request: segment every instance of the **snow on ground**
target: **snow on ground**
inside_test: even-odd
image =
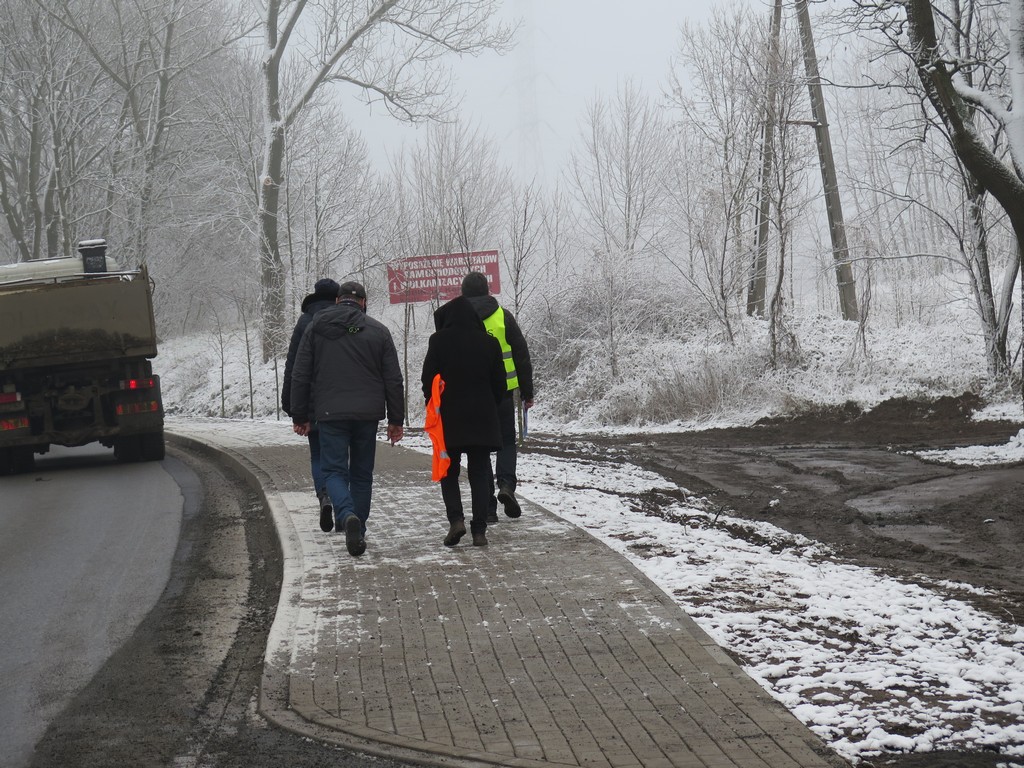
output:
[[[631,500],[644,493],[676,490],[668,480],[637,467],[524,454],[520,455],[521,495],[584,529],[630,560],[702,626],[715,640],[738,656],[749,674],[843,756],[855,762],[885,752],[995,749],[1007,757],[1006,768],[1024,768],[1024,627],[981,613],[955,595],[978,591],[968,585],[936,584],[934,589],[895,580],[876,571],[841,562],[825,546],[766,524],[725,518],[704,510],[697,499],[692,506],[677,503],[661,517],[648,517]],[[217,420],[222,435],[243,444],[297,444],[286,421],[264,420]],[[425,434],[408,435],[401,445],[424,452],[431,450]],[[759,536],[734,537],[726,528],[745,527]]]
[[[1004,464],[1015,464],[1024,462],[1024,428],[1003,445],[991,446],[969,446],[954,449],[919,451],[913,453],[925,460],[940,463],[969,466],[982,466]]]
[[[1006,465],[1024,463],[1024,429],[1022,429],[1005,444],[994,446],[968,446],[954,449],[917,451],[911,453],[925,460],[951,465],[972,466]],[[989,406],[975,414],[975,420],[1002,420],[1019,422],[1023,420],[1021,403],[1002,403]]]

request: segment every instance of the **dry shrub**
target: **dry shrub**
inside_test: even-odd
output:
[[[731,413],[746,411],[759,400],[763,399],[764,391],[757,378],[760,368],[737,356],[707,356],[690,368],[673,370],[669,376],[653,379],[645,409],[645,420],[654,423],[679,421],[692,422],[706,421]]]

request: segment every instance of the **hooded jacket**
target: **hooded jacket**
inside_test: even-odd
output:
[[[513,315],[506,308],[504,311],[506,340],[511,348],[512,357],[518,379],[521,398],[525,401],[533,401],[534,395],[533,370],[526,339]],[[472,296],[467,298],[474,308],[481,321],[493,314],[500,308],[499,302],[491,295],[484,296]],[[508,396],[512,393],[505,391]]]
[[[291,380],[291,413],[294,423],[352,420],[380,420],[386,417],[389,424],[401,426],[404,422],[404,386],[398,355],[390,331],[382,323],[368,316],[355,302],[342,300],[339,304],[316,314],[304,332],[299,344]]]
[[[460,296],[441,306],[434,314],[436,332],[430,337],[421,377],[422,389],[425,401],[430,399],[434,376],[439,373],[444,383],[440,411],[445,445],[449,452],[477,448],[495,451],[502,445],[497,405],[507,392],[500,344],[484,330],[483,324],[469,300]]]
[[[336,304],[336,294],[317,293],[313,292],[304,298],[301,305],[302,312],[297,321],[291,337],[285,364],[281,393],[282,401],[282,410],[291,417],[291,379],[295,358],[302,335],[315,314]]]

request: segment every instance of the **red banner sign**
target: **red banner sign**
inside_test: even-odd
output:
[[[397,304],[435,300],[443,302],[460,295],[462,280],[469,271],[478,271],[486,275],[491,295],[500,293],[500,274],[497,250],[410,257],[398,260],[388,265],[388,275],[390,304]]]

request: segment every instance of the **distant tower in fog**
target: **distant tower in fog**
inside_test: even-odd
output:
[[[539,77],[537,72],[535,43],[536,23],[533,0],[516,0],[516,15],[522,22],[518,41],[513,54],[516,58],[516,89],[518,108],[515,130],[518,138],[519,169],[525,181],[535,177],[542,181],[544,173],[544,161],[540,127],[540,112],[538,104]]]

